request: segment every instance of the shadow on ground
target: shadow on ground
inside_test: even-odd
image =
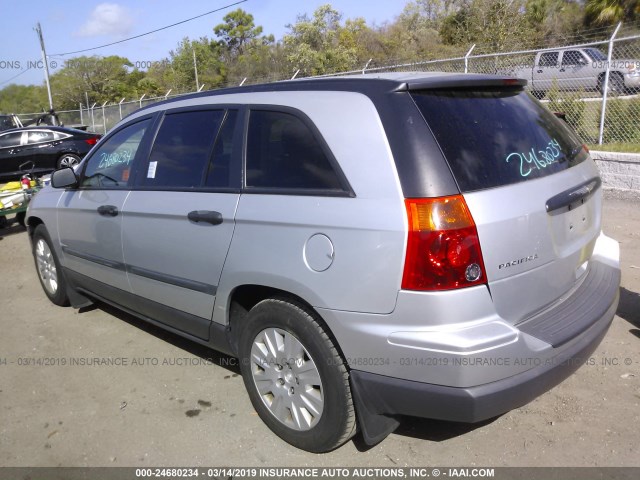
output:
[[[618,308],[616,314],[637,328],[630,330],[635,336],[640,336],[640,310],[640,295],[621,286],[620,291],[620,299]]]
[[[204,360],[214,365],[222,367],[235,374],[240,375],[240,370],[238,361],[232,357],[224,354],[151,324],[132,315],[122,311],[105,303],[95,301],[93,306],[81,308],[79,314],[96,309],[99,309],[151,335]]]

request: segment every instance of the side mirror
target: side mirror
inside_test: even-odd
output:
[[[78,178],[74,170],[70,167],[66,167],[54,171],[51,177],[51,183],[52,187],[57,188],[72,188],[78,186]]]

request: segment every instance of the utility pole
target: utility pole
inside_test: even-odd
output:
[[[38,21],[35,31],[37,32],[41,48],[45,78],[47,88],[49,104],[52,111],[53,107],[52,97],[49,78],[49,72],[47,58],[43,36],[41,26]]]
[[[194,66],[195,75],[196,87],[197,91],[199,91],[198,73],[197,68],[196,58],[195,54],[195,50],[193,47],[193,43],[192,45],[193,60]]]

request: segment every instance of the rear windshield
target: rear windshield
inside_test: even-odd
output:
[[[542,105],[520,89],[508,90],[484,89],[486,90],[424,91],[412,93],[413,98],[432,131],[448,162],[462,193],[512,184],[543,177],[565,170],[585,160],[588,155],[576,135],[560,120]]]

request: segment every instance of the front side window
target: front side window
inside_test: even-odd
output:
[[[539,67],[553,67],[557,66],[559,54],[558,52],[549,52],[541,54],[539,61]]]
[[[139,186],[166,188],[196,188],[201,186],[212,154],[212,148],[224,116],[225,110],[202,110],[171,113],[167,113],[162,122],[152,149],[147,167],[142,169],[142,173],[136,182]]]
[[[321,145],[309,127],[299,118],[289,113],[273,111],[252,111],[250,115],[247,145],[246,170],[246,187],[321,190],[342,190],[341,183]]]
[[[13,147],[19,146],[21,141],[22,132],[14,132],[12,133],[8,133],[0,136],[0,148],[4,148]]]
[[[151,120],[144,120],[121,129],[100,145],[97,151],[88,160],[81,183],[81,187],[98,188],[113,188],[126,186],[133,167],[133,162],[145,132]]]

